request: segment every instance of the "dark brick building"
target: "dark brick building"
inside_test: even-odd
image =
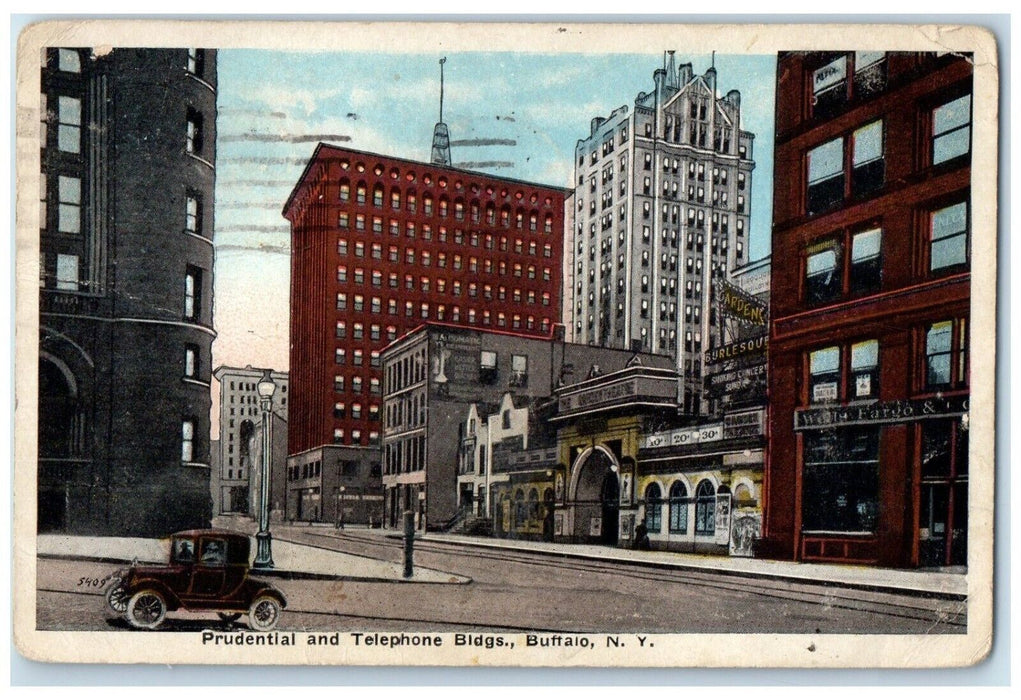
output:
[[[554,324],[559,322],[565,190],[453,168],[320,144],[282,211],[292,226],[291,322],[289,454],[314,463],[324,458],[312,450],[335,445],[370,448],[377,465],[381,431],[381,348],[427,320],[528,335],[550,335]]]
[[[906,568],[966,564],[968,481],[969,320],[971,249],[972,61],[958,54],[857,52],[782,53],[778,58],[777,85],[773,259],[791,262],[772,267],[769,354],[769,449],[763,554],[790,559],[844,561]]]
[[[213,194],[215,151],[216,52],[182,49],[115,49],[103,55],[73,48],[46,50],[42,70],[42,142],[39,399],[39,530],[149,536],[210,522],[209,415],[212,329]]]

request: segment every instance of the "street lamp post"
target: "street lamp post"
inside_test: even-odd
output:
[[[271,438],[270,434],[271,428],[270,414],[272,406],[272,399],[276,386],[271,376],[270,370],[266,369],[257,386],[260,402],[262,425],[262,444],[259,517],[259,530],[256,535],[257,552],[253,565],[254,570],[274,568],[271,547],[271,534],[269,530],[270,464]]]
[[[338,524],[339,529],[344,529],[345,511],[345,497],[346,487],[342,485],[339,488],[339,501]]]

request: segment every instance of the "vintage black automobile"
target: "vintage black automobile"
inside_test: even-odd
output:
[[[220,529],[202,529],[179,532],[171,536],[169,562],[164,565],[140,565],[136,563],[116,573],[106,592],[107,603],[114,612],[125,615],[130,625],[142,629],[154,629],[162,623],[167,612],[181,610],[192,612],[217,612],[222,620],[231,624],[247,613],[249,625],[255,631],[270,631],[276,626],[287,600],[279,591],[263,581],[249,577],[250,538],[246,534]]]

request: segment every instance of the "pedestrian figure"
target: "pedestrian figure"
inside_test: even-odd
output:
[[[634,548],[640,550],[649,550],[651,546],[646,525],[643,519],[637,526],[635,530],[634,541]]]

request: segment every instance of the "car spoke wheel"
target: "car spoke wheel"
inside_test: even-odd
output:
[[[154,629],[160,625],[164,619],[167,611],[166,603],[163,597],[159,592],[147,589],[138,592],[133,595],[127,605],[127,618],[131,625],[140,629]]]
[[[275,598],[271,596],[260,596],[254,600],[249,610],[249,625],[253,630],[262,632],[269,631],[275,628],[280,616],[281,606],[279,601]]]
[[[107,589],[105,597],[108,607],[114,612],[118,614],[124,614],[127,610],[128,604],[130,597],[122,583],[117,581]]]

